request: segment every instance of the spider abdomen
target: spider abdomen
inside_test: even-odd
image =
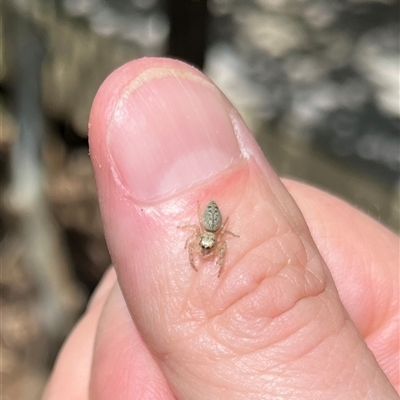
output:
[[[207,205],[204,210],[202,217],[202,222],[204,229],[208,232],[216,232],[221,226],[222,222],[222,218],[221,213],[217,204],[212,200],[207,204]]]

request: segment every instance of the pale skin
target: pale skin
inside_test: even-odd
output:
[[[286,180],[281,183],[258,150],[240,118],[230,105],[201,73],[177,61],[158,59],[145,59],[130,63],[113,73],[103,85],[94,102],[90,122],[90,150],[95,172],[106,235],[114,266],[104,277],[85,314],[70,336],[60,354],[44,395],[44,400],[163,399],[398,399],[399,379],[398,276],[399,240],[396,235],[374,220],[335,197],[306,185]],[[188,249],[183,249],[188,233],[175,227],[195,221],[197,201],[203,206],[211,198],[216,198],[225,218],[229,216],[229,230],[241,236],[228,241],[222,275],[218,278],[218,267],[206,259],[196,271],[190,267]],[[194,162],[191,157],[204,157],[204,161]],[[189,159],[189,165],[176,165]],[[161,152],[151,158],[148,153]],[[240,147],[234,136],[240,136]],[[158,181],[166,173],[166,180]]]

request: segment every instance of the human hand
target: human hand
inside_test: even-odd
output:
[[[328,194],[296,182],[279,180],[267,162],[239,115],[213,84],[198,71],[180,62],[163,59],[141,59],[127,64],[114,72],[101,87],[94,101],[90,121],[90,152],[95,172],[106,237],[116,273],[109,271],[98,288],[86,312],[61,351],[44,396],[45,400],[132,399],[398,399],[392,384],[399,390],[398,260],[399,240],[395,235],[373,220]],[[177,229],[178,225],[197,224],[197,200],[203,206],[212,198],[219,204],[223,217],[230,216],[227,228],[240,238],[228,238],[223,274],[217,278],[216,257],[201,261],[197,256],[198,272],[192,270],[184,244],[190,232]]]

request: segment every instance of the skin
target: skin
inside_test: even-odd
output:
[[[304,184],[278,178],[267,162],[238,114],[214,85],[198,71],[180,62],[163,59],[141,59],[124,65],[108,77],[95,98],[90,119],[90,151],[96,178],[105,231],[114,266],[104,277],[83,316],[61,350],[43,398],[60,400],[121,399],[397,399],[399,387],[399,270],[399,238],[375,221],[335,197]],[[228,228],[241,237],[228,239],[224,270],[220,277],[213,260],[200,263],[198,273],[190,267],[187,250],[183,248],[188,234],[175,226],[197,223],[197,201],[204,205],[211,198],[216,200],[224,218],[229,216]]]

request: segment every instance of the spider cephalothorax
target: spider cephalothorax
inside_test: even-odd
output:
[[[200,209],[198,204],[198,211],[199,225],[186,225],[179,228],[186,229],[195,229],[195,232],[187,238],[185,245],[185,249],[188,248],[189,257],[189,261],[192,267],[197,271],[197,268],[195,264],[195,257],[197,253],[204,258],[216,255],[219,268],[218,277],[221,275],[223,269],[226,250],[226,241],[221,240],[225,234],[229,234],[233,236],[238,237],[237,235],[224,229],[229,217],[228,216],[223,224],[222,221],[222,216],[219,208],[214,200],[209,201],[204,210],[202,215],[200,215]]]

